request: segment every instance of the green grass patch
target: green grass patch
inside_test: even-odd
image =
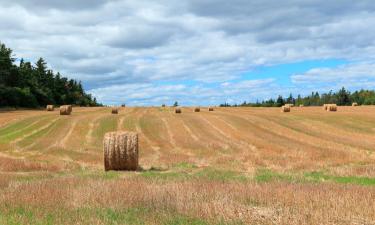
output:
[[[37,118],[29,118],[11,125],[6,129],[0,131],[1,135],[0,136],[0,142],[3,143],[8,143],[18,138],[33,132],[35,130],[47,124],[52,119],[50,118],[45,118],[41,120],[37,121],[39,119]]]
[[[240,181],[242,182],[247,181],[250,179],[249,178],[238,172],[226,170],[221,170],[210,168],[206,168],[194,174],[195,177],[201,178],[209,180],[222,181]]]
[[[323,172],[309,172],[311,173],[306,173],[304,174],[304,178],[309,181],[316,182],[323,182],[328,181],[337,183],[348,184],[367,185],[375,185],[375,178],[364,177],[348,176],[336,176],[324,174]]]
[[[54,127],[59,125],[63,122],[61,119],[57,119],[57,120],[51,123],[46,127],[34,133],[29,136],[28,136],[18,143],[22,147],[24,147],[33,143],[39,138],[44,136],[48,134]]]
[[[55,224],[100,224],[117,225],[121,224],[132,225],[160,224],[169,225],[206,225],[210,224],[204,220],[179,214],[169,210],[155,210],[145,207],[139,207],[124,209],[100,208],[92,208],[88,207],[75,209],[69,209],[57,207],[56,208],[32,207],[24,206],[14,207],[4,204],[0,209],[0,224],[8,224],[12,225],[25,224],[50,225]]]
[[[192,169],[197,168],[197,166],[193,164],[185,162],[180,162],[182,163],[178,163],[173,166],[174,168],[185,169]]]
[[[293,181],[293,177],[290,175],[283,174],[277,173],[268,169],[258,169],[255,175],[255,180],[258,182],[266,182],[278,180],[281,181]]]

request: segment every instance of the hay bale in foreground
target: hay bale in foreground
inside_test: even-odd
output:
[[[181,108],[176,108],[175,111],[175,113],[179,114],[183,112],[182,111]]]
[[[357,102],[353,102],[352,105],[354,107],[358,106],[358,103]]]
[[[70,105],[62,105],[64,106],[60,106],[60,115],[70,115],[72,111],[72,106]]]
[[[111,113],[114,114],[118,114],[119,109],[117,107],[113,107],[111,110]]]
[[[214,108],[213,107],[209,107],[208,110],[210,111],[214,111]]]
[[[197,106],[194,110],[194,112],[200,112],[200,108],[198,107]]]
[[[54,106],[52,105],[47,105],[46,108],[47,111],[54,111]]]
[[[118,132],[110,132],[105,134],[103,142],[104,161],[104,165],[105,171],[112,170],[130,170],[135,171],[138,167],[138,135],[136,132],[120,131]]]
[[[327,111],[334,111],[332,112],[337,111],[337,105],[335,104],[328,104],[327,109]]]
[[[281,107],[281,112],[290,112],[290,106],[289,105],[285,105]]]

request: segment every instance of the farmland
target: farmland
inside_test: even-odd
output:
[[[51,112],[34,110],[0,111],[0,224],[201,224],[375,224],[375,107],[361,106],[357,107],[339,107],[337,112],[326,112],[320,107],[295,107],[288,113],[281,113],[279,108],[216,108],[212,113],[206,108],[201,108],[201,112],[194,112],[194,108],[182,108],[182,114],[175,114],[173,108],[145,107],[133,107],[121,108],[118,115],[112,115],[109,108],[74,108],[71,116],[60,116],[57,111]],[[104,172],[102,144],[104,133],[118,130],[135,131],[139,133],[139,161],[141,168],[136,172]]]

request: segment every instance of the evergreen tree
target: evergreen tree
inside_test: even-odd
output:
[[[18,66],[14,64],[15,60],[12,56],[12,50],[0,43],[0,106],[29,107],[37,107],[44,106],[48,104],[73,104],[85,106],[94,106],[98,105],[95,98],[90,95],[85,93],[80,82],[73,80],[69,80],[58,73],[55,76],[53,71],[48,69],[47,64],[43,58],[39,59],[34,66],[29,62],[25,62],[22,58]]]

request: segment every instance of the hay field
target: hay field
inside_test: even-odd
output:
[[[320,107],[293,107],[290,113],[281,113],[279,108],[216,108],[212,113],[206,108],[201,108],[201,112],[194,112],[194,108],[182,108],[182,114],[176,114],[173,108],[121,108],[118,114],[111,114],[111,108],[74,108],[71,116],[60,116],[58,111],[20,111],[0,112],[0,224],[375,224],[375,107],[338,107],[338,112],[326,112]],[[102,143],[105,132],[118,130],[135,131],[139,133],[139,162],[143,170],[138,172],[104,172]]]

